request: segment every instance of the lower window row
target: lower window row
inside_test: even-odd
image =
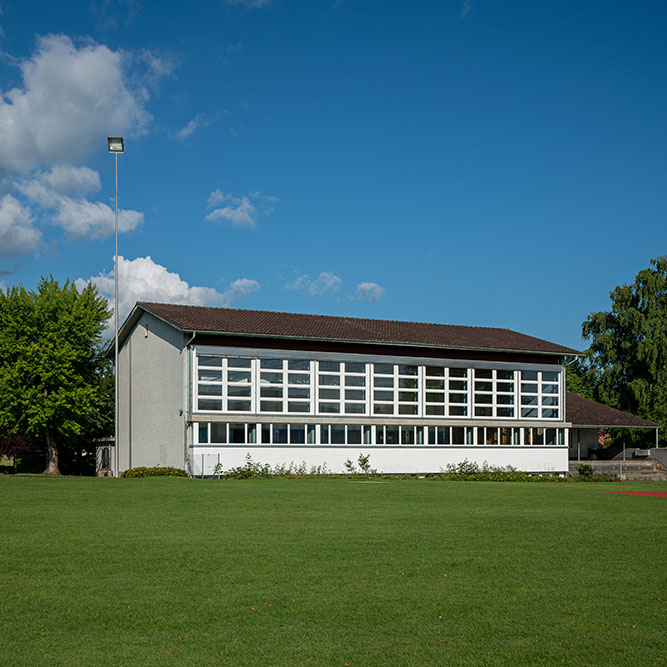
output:
[[[514,446],[565,445],[565,429],[561,428],[428,426],[400,425],[292,424],[207,422],[197,424],[195,428],[196,444],[268,444],[359,445],[494,445]]]

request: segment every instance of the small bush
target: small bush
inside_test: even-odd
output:
[[[579,478],[583,480],[589,480],[593,478],[594,473],[594,469],[592,465],[588,464],[581,464],[576,467]]]
[[[442,474],[431,478],[449,481],[486,481],[515,482],[519,481],[524,482],[565,481],[565,478],[552,474],[530,474],[516,469],[511,466],[491,466],[486,462],[480,467],[477,463],[471,462],[466,459],[457,465],[448,464],[446,469]]]
[[[585,482],[619,482],[621,481],[620,477],[604,472],[596,474],[593,466],[589,464],[585,463],[578,465],[576,469],[578,474],[574,477],[574,481]]]
[[[127,470],[121,473],[121,477],[126,478],[137,478],[163,476],[168,477],[188,477],[188,474],[183,470],[172,467],[135,467]]]
[[[254,461],[248,452],[244,465],[225,470],[223,463],[218,463],[214,469],[214,474],[222,479],[258,479],[281,478],[291,478],[295,479],[328,476],[332,474],[328,469],[326,464],[308,467],[305,461],[298,465],[292,461],[289,465],[279,464],[273,467],[268,463],[264,464]]]

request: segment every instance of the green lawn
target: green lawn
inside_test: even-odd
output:
[[[494,665],[498,664],[663,665],[667,659],[666,610],[667,498],[602,494],[609,490],[667,490],[667,483],[586,484],[399,481],[364,483],[335,479],[243,481],[171,479],[9,478],[0,478],[0,662],[15,665],[189,664],[260,665]]]

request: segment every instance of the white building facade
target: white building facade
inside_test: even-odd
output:
[[[465,460],[497,466],[512,466],[523,471],[564,473],[568,468],[568,435],[571,424],[566,421],[564,357],[578,351],[504,329],[481,328],[143,303],[138,303],[121,330],[119,440],[120,469],[139,466],[170,465],[186,469],[192,476],[212,476],[217,469],[243,465],[248,455],[257,462],[274,466],[291,464],[343,473],[346,461],[356,462],[361,454],[369,457],[371,467],[382,473],[436,473]]]

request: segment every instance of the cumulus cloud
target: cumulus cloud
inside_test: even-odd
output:
[[[222,297],[222,305],[231,305],[235,300],[244,298],[256,290],[260,289],[260,283],[252,279],[243,278],[233,281],[228,289],[223,292]]]
[[[31,205],[39,209],[50,223],[61,227],[72,238],[102,239],[114,233],[115,223],[115,212],[112,207],[102,202],[91,201],[84,197],[71,195],[90,194],[100,189],[99,174],[91,169],[66,166],[59,166],[45,172],[39,173],[32,178],[19,181],[17,187]],[[119,233],[125,233],[133,231],[143,224],[143,213],[132,210],[119,210]]]
[[[151,117],[145,107],[149,95],[144,87],[130,88],[124,68],[129,57],[119,51],[113,51],[104,45],[89,43],[78,48],[66,35],[49,35],[38,38],[36,51],[31,58],[19,64],[23,85],[1,93],[0,102],[0,140],[4,149],[0,152],[0,167],[12,171],[25,171],[41,165],[80,161],[90,154],[108,134],[137,136],[144,133]]]
[[[101,184],[99,173],[87,167],[76,167],[69,165],[57,165],[41,175],[42,182],[52,190],[58,193],[77,196],[83,196],[93,194],[97,192],[101,189]]]
[[[181,140],[184,140],[190,137],[197,131],[213,124],[219,118],[219,114],[210,115],[202,113],[197,113],[184,127],[172,134],[174,138]]]
[[[300,275],[293,281],[285,285],[289,289],[306,292],[312,296],[320,296],[332,292],[338,291],[342,282],[340,277],[329,271],[325,271],[320,273],[316,278],[312,278],[306,274]]]
[[[356,300],[374,303],[378,302],[382,297],[386,290],[378,285],[377,283],[371,282],[363,282],[358,284],[356,290],[354,298]]]
[[[34,226],[32,215],[29,209],[21,204],[14,196],[7,194],[0,199],[0,257],[12,257],[36,250],[41,243],[42,235],[39,229]]]
[[[125,319],[137,301],[149,301],[196,305],[229,306],[260,288],[260,284],[254,280],[243,278],[236,280],[225,290],[221,292],[209,287],[191,286],[176,273],[170,271],[165,267],[153,261],[150,256],[137,258],[131,261],[119,255],[119,317],[121,321]],[[92,282],[108,300],[112,309],[114,304],[114,278],[113,271],[85,279],[80,278],[75,281],[77,288],[81,289]]]
[[[258,191],[239,197],[229,194],[225,194],[217,188],[209,197],[206,207],[213,209],[205,216],[206,220],[215,222],[226,221],[237,227],[246,227],[255,230],[259,217],[271,214],[274,209],[273,204],[279,201],[277,197],[265,195]]]

